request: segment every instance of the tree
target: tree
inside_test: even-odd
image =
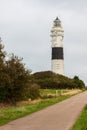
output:
[[[76,85],[76,88],[84,88],[85,86],[84,82],[81,80],[80,80],[78,76],[74,76],[73,80]]]
[[[5,100],[6,91],[5,88],[6,84],[8,81],[8,77],[6,73],[5,72],[5,61],[6,53],[7,52],[3,51],[4,47],[1,43],[1,37],[0,40],[0,101]]]
[[[9,102],[13,104],[17,103],[15,102],[17,101],[26,99],[30,98],[33,99],[38,97],[39,95],[39,86],[36,84],[32,83],[30,73],[31,71],[25,68],[25,64],[22,62],[23,58],[19,58],[19,57],[14,55],[14,54],[9,55],[8,60],[6,60],[6,52],[3,51],[4,47],[0,42],[0,102]]]
[[[6,72],[8,75],[9,79],[9,83],[7,87],[8,87],[8,90],[7,99],[12,101],[13,102],[17,102],[15,101],[20,100],[26,98],[26,92],[28,91],[29,81],[30,83],[29,79],[30,75],[30,71],[26,69],[24,64],[22,62],[22,58],[18,58],[20,57],[13,55],[15,54],[11,54],[11,55],[8,61],[6,61]]]
[[[2,69],[3,65],[5,59],[6,53],[7,52],[3,51],[4,47],[0,42],[0,71]]]

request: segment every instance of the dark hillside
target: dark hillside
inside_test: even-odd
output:
[[[59,89],[70,88],[68,89],[77,88],[83,88],[85,85],[83,81],[76,77],[78,76],[76,76],[72,79],[62,75],[56,74],[50,71],[41,71],[43,72],[39,72],[32,74],[32,78],[33,82],[34,82],[40,85],[42,89],[43,88],[48,88],[55,89]]]

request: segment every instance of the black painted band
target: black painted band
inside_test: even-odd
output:
[[[63,54],[63,48],[61,47],[55,47],[53,48],[52,49],[52,59],[64,59]]]

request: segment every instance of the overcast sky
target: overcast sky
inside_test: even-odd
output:
[[[9,53],[14,53],[20,57],[23,57],[23,61],[26,65],[26,67],[32,70],[32,72],[42,71],[51,69],[51,42],[50,31],[53,25],[53,23],[54,19],[58,16],[62,23],[62,25],[64,29],[64,57],[65,71],[65,75],[72,77],[77,74],[87,85],[87,0],[35,0],[0,0],[0,36],[2,39],[3,43],[5,46],[5,50]]]

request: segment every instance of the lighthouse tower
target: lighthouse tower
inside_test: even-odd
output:
[[[51,69],[52,71],[58,74],[64,75],[64,63],[63,48],[63,43],[64,31],[61,25],[61,22],[59,18],[57,17],[54,21],[54,23],[51,31],[52,43],[52,54]]]

